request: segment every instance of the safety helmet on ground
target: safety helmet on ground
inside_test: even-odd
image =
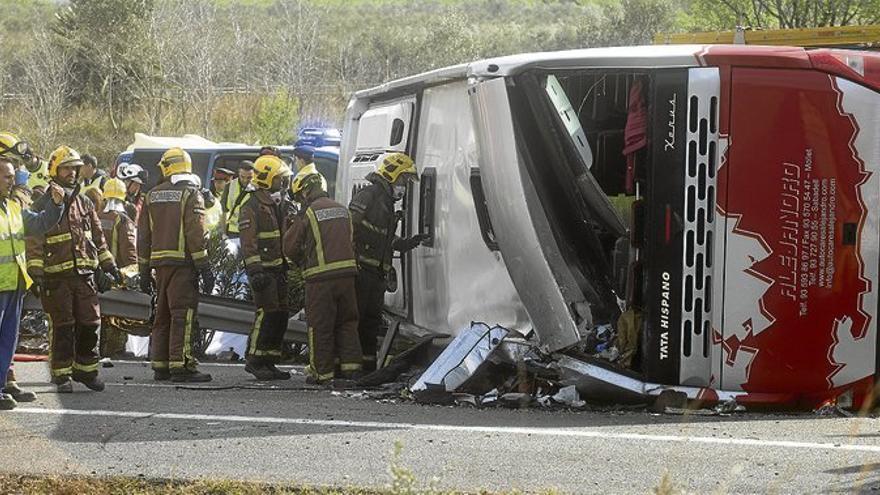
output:
[[[275,155],[266,154],[259,157],[254,163],[254,167],[255,173],[252,182],[257,188],[270,189],[273,181],[276,176],[284,177],[289,176],[293,173],[283,160]]]
[[[122,181],[129,180],[142,184],[144,184],[148,174],[146,170],[138,164],[122,162],[117,168],[116,177]]]
[[[2,132],[0,135],[0,156],[3,156],[13,158],[22,158],[29,162],[32,159],[33,155],[29,145],[26,141],[22,140],[15,134],[8,132]]]
[[[111,178],[105,182],[103,190],[103,197],[105,200],[116,199],[124,201],[126,198],[126,187],[122,180],[118,178]]]
[[[188,152],[177,146],[166,151],[160,160],[159,165],[164,177],[169,177],[176,174],[191,173],[192,169],[192,160]]]
[[[393,184],[397,183],[400,179],[418,181],[418,173],[412,158],[405,154],[398,152],[386,154],[377,172],[389,182]]]
[[[291,183],[291,191],[295,196],[314,184],[318,184],[322,190],[327,191],[323,185],[325,181],[323,177],[317,170],[314,164],[310,164],[300,169],[294,178]]]
[[[48,172],[49,176],[54,178],[57,177],[58,169],[65,166],[78,167],[82,166],[83,162],[79,153],[72,148],[63,145],[59,147],[50,155]]]

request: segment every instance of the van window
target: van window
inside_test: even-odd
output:
[[[404,129],[405,125],[403,120],[396,117],[392,123],[391,131],[390,146],[395,146],[401,143],[403,139]]]
[[[435,207],[436,185],[436,168],[432,167],[428,167],[423,170],[420,180],[419,215],[419,221],[418,230],[420,234],[425,234],[430,237],[422,243],[425,246],[434,247]]]

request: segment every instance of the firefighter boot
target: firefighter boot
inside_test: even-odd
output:
[[[70,377],[66,376],[67,377],[60,377],[55,380],[54,381],[56,385],[56,392],[60,394],[63,393],[73,393],[73,383]]]
[[[91,390],[97,392],[101,392],[105,390],[105,383],[99,378],[95,375],[79,375],[75,372],[73,375],[73,380],[77,382],[81,383]]]
[[[268,369],[273,375],[271,379],[276,380],[290,380],[291,376],[290,372],[278,369],[274,363],[266,365],[266,369]]]
[[[253,375],[258,381],[266,381],[274,379],[275,374],[269,367],[269,366],[260,360],[256,359],[250,359],[246,365],[245,371]]]
[[[171,374],[169,370],[165,369],[154,369],[154,373],[153,377],[154,381],[167,381],[171,379]]]
[[[180,368],[171,371],[171,381],[177,383],[197,383],[210,382],[213,377],[209,374],[200,372],[196,369]]]

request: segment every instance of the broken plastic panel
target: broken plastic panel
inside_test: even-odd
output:
[[[452,392],[458,389],[479,370],[508,334],[509,330],[499,326],[491,327],[484,323],[472,323],[470,327],[462,330],[410,389],[415,392],[441,386],[448,392]]]

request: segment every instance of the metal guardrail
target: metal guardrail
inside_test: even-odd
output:
[[[249,334],[253,325],[254,315],[254,308],[251,303],[213,296],[201,295],[198,312],[199,324],[203,328],[245,335]],[[138,291],[114,289],[99,295],[102,314],[131,319],[148,320],[150,311],[150,297]],[[285,340],[298,343],[307,343],[307,324],[296,316],[289,319]],[[24,302],[24,310],[42,310],[40,302],[29,293]]]

